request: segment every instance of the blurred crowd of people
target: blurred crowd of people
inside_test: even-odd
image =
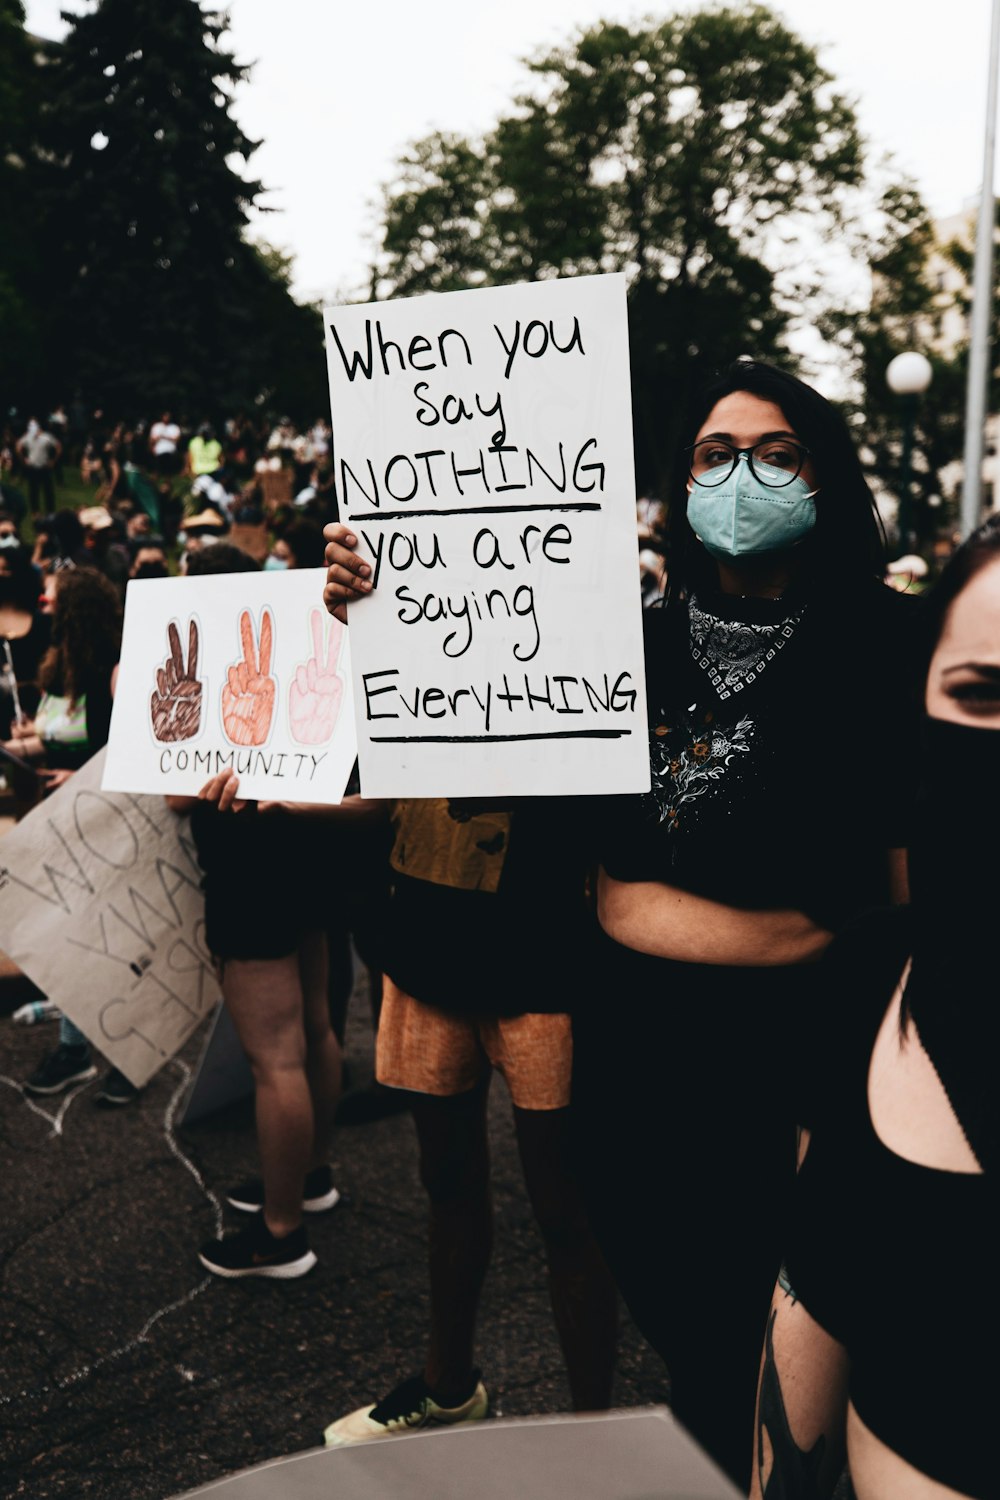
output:
[[[57,496],[67,485],[67,473],[74,473],[73,490],[93,493],[84,527],[114,532],[101,546],[129,544],[151,534],[169,551],[177,542],[226,534],[232,526],[280,531],[299,518],[323,524],[336,518],[329,423],[322,416],[302,431],[288,418],[255,420],[240,412],[216,426],[207,419],[193,424],[164,409],[154,420],[112,421],[98,410],[86,421],[80,409],[59,406],[47,416],[9,417],[0,434],[0,505],[22,527],[31,517],[37,524],[57,510]],[[68,537],[61,547],[79,545],[78,538]],[[99,509],[107,512],[111,522],[96,516]]]

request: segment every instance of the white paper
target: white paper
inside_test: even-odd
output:
[[[0,947],[134,1084],[141,1086],[175,1054],[220,998],[211,960],[204,942],[204,897],[189,821],[172,814],[161,797],[116,795],[101,790],[102,751],[4,837],[0,846]]]
[[[473,796],[629,792],[649,789],[624,276],[552,281],[324,310],[334,433],[334,468],[341,519],[351,525],[377,584],[372,596],[349,606],[362,790],[368,796]]]
[[[341,801],[356,758],[348,632],[322,608],[323,568],[134,581],[127,588],[123,642],[103,785],[110,790],[195,795],[211,777],[232,766],[240,775],[240,795],[252,799],[334,804]]]

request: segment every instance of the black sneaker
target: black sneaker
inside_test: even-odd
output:
[[[238,1233],[204,1244],[199,1252],[199,1260],[211,1273],[228,1278],[255,1276],[280,1279],[293,1279],[305,1275],[316,1263],[316,1256],[308,1247],[305,1228],[301,1225],[289,1235],[279,1238],[272,1235],[261,1216]]]
[[[340,1193],[333,1183],[330,1165],[322,1165],[307,1174],[304,1183],[302,1206],[305,1212],[320,1213],[333,1208],[340,1201]],[[264,1189],[262,1179],[253,1176],[226,1195],[226,1201],[236,1209],[249,1213],[261,1212],[264,1204]]]
[[[352,1127],[369,1123],[410,1110],[412,1096],[409,1091],[387,1086],[373,1081],[367,1086],[344,1094],[337,1108],[335,1119],[338,1126]]]
[[[95,1096],[95,1102],[106,1107],[127,1105],[136,1099],[142,1091],[139,1087],[135,1085],[117,1068],[112,1068],[104,1078]]]
[[[58,1094],[77,1084],[85,1082],[97,1075],[97,1067],[92,1063],[89,1048],[82,1049],[61,1043],[54,1052],[49,1055],[23,1085],[25,1091],[33,1095],[46,1096]]]

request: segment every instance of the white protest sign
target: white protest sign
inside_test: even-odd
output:
[[[134,581],[127,588],[123,642],[103,784],[106,790],[194,794],[223,769],[232,768],[240,775],[240,794],[252,799],[339,804],[356,758],[348,632],[322,608],[323,568]]]
[[[350,609],[362,792],[370,796],[545,795],[649,790],[624,276],[595,276],[324,310],[334,433],[334,469],[341,520],[349,524],[372,571],[375,591]]]
[[[142,1086],[182,1045],[220,998],[211,959],[204,943],[204,905],[199,867],[188,821],[171,813],[161,797],[110,794],[101,790],[103,751],[0,840],[0,946],[134,1084]]]

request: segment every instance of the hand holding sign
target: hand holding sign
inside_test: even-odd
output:
[[[201,724],[202,684],[196,677],[199,643],[197,622],[192,617],[189,627],[189,645],[188,664],[185,670],[177,624],[171,620],[167,631],[170,654],[164,666],[156,671],[157,687],[150,700],[150,711],[154,737],[162,743],[172,743],[189,739],[197,734]]]
[[[239,746],[259,746],[266,742],[270,732],[275,702],[275,681],[270,675],[273,632],[271,611],[265,607],[261,619],[259,649],[259,663],[250,612],[245,609],[240,616],[240,633],[244,660],[229,666],[227,680],[222,692],[222,714],[225,733],[232,744]]]
[[[331,738],[338,720],[344,693],[344,682],[337,669],[344,639],[344,627],[337,619],[332,620],[325,662],[323,650],[323,623],[321,610],[315,608],[310,616],[313,641],[313,657],[304,664],[299,665],[289,693],[289,720],[292,736],[299,744],[314,745],[325,743]]]
[[[338,522],[327,525],[323,530],[326,541],[325,560],[327,567],[327,580],[323,597],[328,611],[343,624],[347,623],[346,604],[372,591],[371,567],[356,554],[357,538],[347,527]]]

